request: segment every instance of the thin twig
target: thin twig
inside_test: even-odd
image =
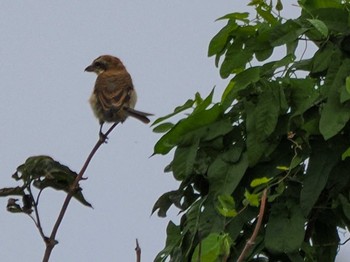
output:
[[[135,247],[136,255],[136,262],[141,262],[141,249],[138,242],[138,239],[136,239],[136,249]]]
[[[40,189],[39,193],[38,194],[35,202],[37,206],[39,205],[39,201],[41,194],[43,190],[44,189]]]
[[[33,220],[44,242],[48,241],[47,240],[47,238],[44,233],[41,224],[38,208],[38,203],[40,194],[42,191],[41,189],[36,199],[37,200],[34,200],[34,196],[31,190],[30,184],[29,183],[28,189],[31,199],[32,203],[33,202],[35,216],[35,220],[34,217],[30,214],[28,214],[31,219]]]
[[[350,242],[350,238],[347,239],[343,242],[338,245],[345,245],[349,240]]]
[[[32,220],[37,228],[39,232],[41,237],[42,237],[43,241],[45,242],[47,241],[47,237],[44,235],[43,230],[41,226],[31,214],[27,214]]]
[[[254,229],[253,233],[251,237],[247,242],[237,261],[238,262],[243,262],[244,259],[251,247],[255,244],[255,240],[259,232],[260,226],[261,228],[262,220],[264,215],[265,209],[266,200],[267,196],[267,190],[266,188],[263,192],[263,194],[261,200],[257,223]]]
[[[43,262],[48,262],[52,251],[54,247],[58,242],[56,240],[56,234],[65,214],[71,199],[77,191],[79,187],[79,183],[83,178],[83,176],[91,160],[99,148],[106,140],[111,131],[115,128],[118,123],[114,123],[108,130],[105,134],[105,136],[101,137],[97,142],[92,150],[88,156],[81,170],[74,181],[65,199],[57,219],[54,225],[50,236],[46,242],[46,247],[43,259]]]

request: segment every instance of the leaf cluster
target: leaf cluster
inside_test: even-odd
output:
[[[38,156],[33,156],[28,158],[24,163],[17,167],[16,171],[11,177],[18,182],[21,182],[21,186],[4,188],[0,189],[0,197],[7,197],[12,196],[8,200],[7,210],[14,213],[22,213],[31,214],[33,210],[33,207],[37,207],[42,190],[46,188],[51,188],[68,193],[71,189],[72,185],[77,176],[77,174],[66,166],[48,156],[42,155]],[[80,187],[75,190],[73,197],[86,206],[91,207],[90,203],[86,201],[82,193],[82,189]],[[22,196],[22,201],[21,205],[17,203],[19,199],[15,198],[17,196]],[[39,192],[34,197],[33,185]]]
[[[174,149],[174,158],[166,168],[180,184],[178,189],[163,194],[154,205],[153,211],[164,217],[171,206],[178,208],[181,215],[179,226],[170,221],[167,229],[167,239],[165,247],[158,255],[154,261],[165,261],[170,257],[172,261],[236,261],[254,230],[257,220],[262,192],[268,188],[268,201],[262,225],[253,247],[246,255],[246,261],[334,261],[340,244],[337,228],[348,228],[350,221],[350,148],[350,48],[349,3],[338,0],[327,1],[305,0],[299,1],[301,13],[297,19],[284,19],[279,14],[283,7],[280,0],[274,6],[262,0],[256,0],[249,3],[255,9],[255,17],[248,13],[230,13],[218,19],[228,22],[210,41],[208,55],[214,56],[222,78],[228,78],[229,82],[219,102],[212,101],[214,90],[204,99],[198,93],[172,113],[155,121],[154,131],[165,133],[155,145],[154,154],[167,154]],[[174,125],[168,118],[184,113],[188,113]],[[305,53],[313,53],[310,58],[305,58]]]

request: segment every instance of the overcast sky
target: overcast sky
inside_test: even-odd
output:
[[[43,154],[49,155],[78,172],[98,137],[98,121],[94,118],[88,102],[96,78],[94,74],[84,72],[84,68],[100,55],[107,54],[118,56],[123,62],[132,76],[139,97],[136,109],[154,113],[158,117],[171,112],[174,108],[193,96],[198,91],[205,97],[215,85],[219,95],[227,83],[220,78],[213,60],[207,57],[207,48],[210,40],[225,23],[213,21],[226,13],[246,10],[246,1],[178,0],[80,1],[74,0],[62,2],[37,0],[29,2],[17,1],[3,1],[0,5],[0,49],[1,63],[0,130],[1,144],[0,187],[16,186],[10,176],[29,156]],[[94,209],[87,208],[72,200],[57,236],[59,243],[55,248],[50,261],[135,261],[135,238],[139,239],[142,250],[142,261],[152,261],[165,244],[165,231],[169,218],[163,219],[150,215],[153,204],[161,194],[178,188],[170,173],[164,174],[163,170],[171,158],[159,156],[149,158],[153,151],[153,145],[160,138],[149,127],[133,119],[129,119],[112,133],[107,144],[102,146],[93,160],[86,173],[88,180],[82,182],[83,193]],[[5,212],[6,198],[0,198],[0,253],[1,261],[41,261],[45,247],[31,220],[27,216]],[[47,190],[42,195],[40,209],[45,234],[49,234],[65,196],[62,192]],[[295,13],[298,9],[284,3],[285,7]],[[177,210],[173,209],[170,215],[175,221]]]

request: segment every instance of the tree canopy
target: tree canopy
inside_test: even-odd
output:
[[[350,123],[350,17],[348,1],[334,0],[299,0],[300,16],[294,19],[283,18],[280,14],[283,6],[281,1],[253,0],[248,4],[254,8],[252,13],[233,12],[218,19],[228,22],[213,38],[209,44],[208,55],[213,56],[223,78],[229,79],[220,101],[213,101],[214,90],[208,95],[203,97],[198,93],[170,114],[155,121],[154,131],[164,133],[154,148],[154,154],[164,155],[175,149],[174,158],[164,171],[170,172],[179,183],[179,188],[162,195],[154,205],[153,211],[164,217],[171,206],[175,206],[182,216],[178,225],[173,222],[168,223],[166,245],[154,261],[164,261],[169,257],[174,261],[334,261],[341,243],[338,234],[338,228],[347,229],[350,222]],[[169,119],[175,115],[181,115],[182,119],[175,124]],[[311,54],[307,59],[305,54]]]

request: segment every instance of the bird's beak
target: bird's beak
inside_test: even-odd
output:
[[[86,67],[84,71],[89,72],[94,72],[95,71],[95,67],[92,65],[88,65],[90,66]]]

